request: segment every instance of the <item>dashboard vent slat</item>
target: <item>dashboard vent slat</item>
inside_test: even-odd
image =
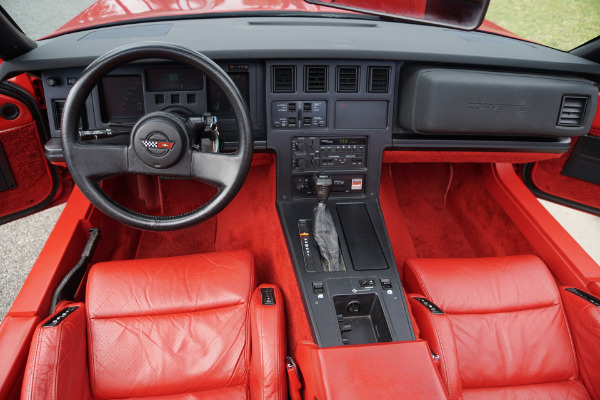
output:
[[[368,91],[371,93],[388,93],[389,89],[389,67],[369,67],[369,80]]]
[[[308,93],[322,93],[327,91],[327,66],[307,66],[305,72],[305,91]]]
[[[341,66],[338,68],[337,87],[337,92],[354,93],[358,92],[358,66]]]
[[[559,126],[579,127],[582,126],[588,99],[587,97],[575,96],[563,96],[562,102],[557,124]]]
[[[272,85],[274,93],[293,93],[296,91],[295,84],[296,81],[295,76],[295,66],[273,66],[273,80]]]

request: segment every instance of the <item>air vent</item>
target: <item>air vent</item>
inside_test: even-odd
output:
[[[52,102],[53,108],[55,127],[55,129],[60,130],[61,126],[61,120],[65,102],[65,100],[55,100]]]
[[[62,116],[64,108],[65,100],[53,100],[52,103],[54,117],[55,127],[56,131],[61,129]],[[87,116],[85,112],[83,112],[80,117],[79,122],[79,129],[87,129],[88,125]]]
[[[308,93],[321,93],[327,91],[327,66],[307,66],[305,70],[305,91]]]
[[[389,89],[388,87],[389,83],[389,68],[385,67],[369,67],[369,80],[368,91],[371,93],[387,93]]]
[[[587,97],[573,96],[563,96],[562,102],[557,124],[559,126],[579,127],[582,126],[588,99]]]
[[[272,85],[274,93],[295,93],[295,66],[273,66],[273,80]]]
[[[338,66],[337,87],[337,92],[353,93],[358,92],[358,66]]]

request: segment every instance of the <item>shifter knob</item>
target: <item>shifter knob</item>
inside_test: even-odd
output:
[[[317,199],[319,203],[326,203],[330,193],[333,186],[333,181],[330,175],[326,173],[315,173],[312,177],[312,182]]]

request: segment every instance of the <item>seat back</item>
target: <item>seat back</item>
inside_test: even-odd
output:
[[[94,398],[101,399],[157,396],[218,390],[228,398],[246,398],[249,378],[248,374],[250,359],[250,326],[248,309],[254,284],[252,258],[250,252],[232,252],[159,259],[136,260],[98,264],[93,267],[88,278],[86,301],[88,312],[88,343],[91,392]]]
[[[579,374],[572,341],[556,285],[545,264],[536,256],[515,256],[509,257],[466,259],[411,259],[405,265],[404,273],[406,290],[422,295],[443,310],[444,314],[435,316],[439,325],[448,324],[451,337],[436,337],[436,329],[421,329],[432,337],[424,338],[444,347],[442,357],[455,354],[456,360],[442,359],[444,368],[458,368],[459,382],[455,382],[459,387],[450,390],[451,397],[479,398],[505,396],[510,393],[513,398],[540,396],[546,398],[550,392],[553,398],[569,398],[569,394],[577,393],[588,396],[579,380]],[[420,325],[431,324],[432,319],[428,316],[427,320],[417,318]],[[412,308],[424,306],[411,300]]]

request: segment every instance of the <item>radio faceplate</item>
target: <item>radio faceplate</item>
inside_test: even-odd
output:
[[[319,168],[352,169],[366,169],[367,141],[367,137],[312,137],[304,136],[302,137],[293,137],[291,144],[292,148],[292,169],[296,171],[301,171]]]

